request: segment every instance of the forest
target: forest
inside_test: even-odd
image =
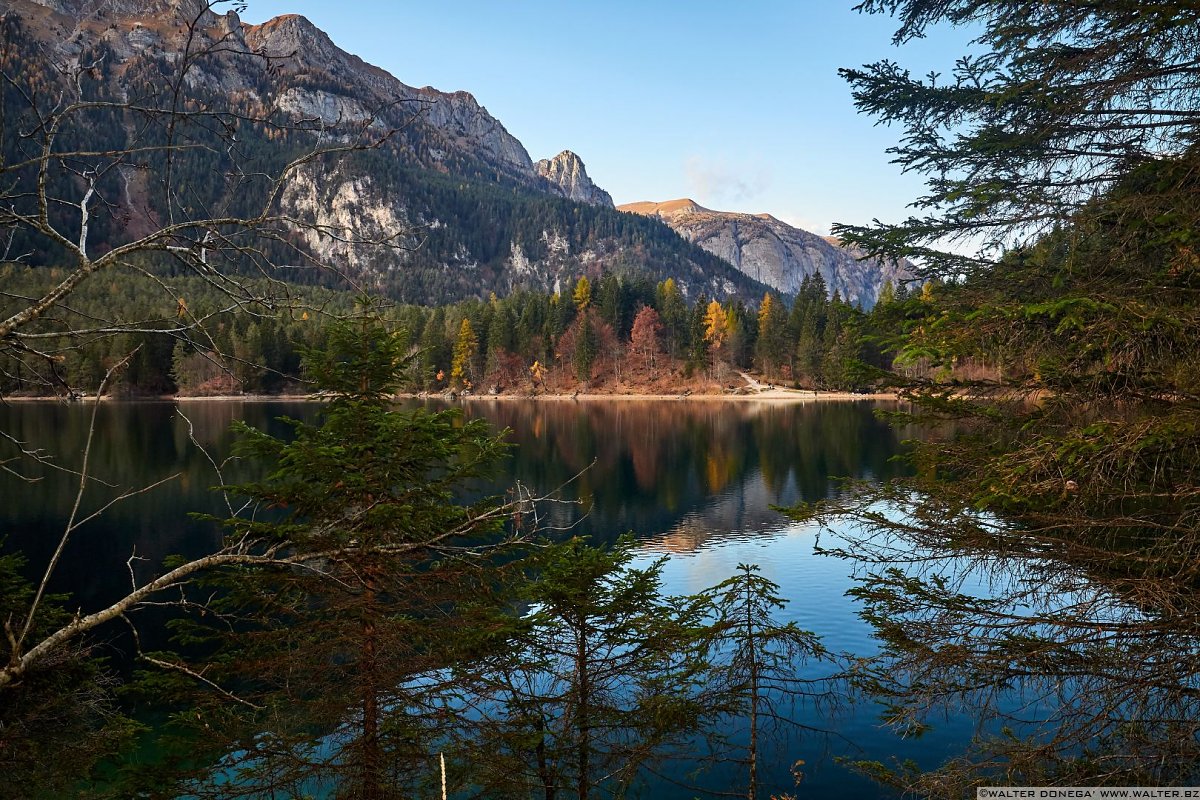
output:
[[[736,299],[686,298],[672,277],[654,284],[648,277],[607,273],[594,280],[579,275],[555,295],[532,290],[439,306],[388,304],[379,311],[395,323],[411,357],[399,391],[500,393],[656,391],[675,394],[690,389],[745,385],[734,371],[750,369],[767,381],[812,390],[868,390],[891,363],[873,343],[909,300],[908,286],[885,286],[875,309],[868,314],[828,293],[820,272],[805,281],[794,302],[768,292],[755,307]],[[0,391],[10,395],[76,396],[94,394],[109,368],[127,354],[136,353],[107,390],[113,396],[212,395],[304,393],[310,388],[300,373],[300,351],[324,345],[330,323],[353,309],[356,295],[313,287],[288,287],[292,299],[282,311],[266,300],[231,307],[226,296],[199,277],[172,277],[174,297],[164,298],[157,282],[143,275],[114,276],[79,290],[72,303],[75,316],[95,318],[121,308],[120,333],[97,333],[83,348],[68,335],[56,341],[52,334],[67,322],[41,325],[45,351],[58,357],[41,363],[0,355]],[[34,296],[61,278],[61,270],[0,266],[0,281],[14,297]],[[181,320],[204,319],[204,327],[180,332]],[[266,290],[267,282],[246,284],[254,291]]]
[[[54,661],[11,657],[26,636],[36,642],[70,619],[66,597],[38,592],[22,580],[20,555],[0,556],[0,580],[12,638],[0,688],[12,698],[0,736],[7,762],[0,787],[13,796],[200,797],[338,796],[368,800],[436,793],[439,781],[457,794],[493,797],[601,797],[616,787],[651,785],[663,773],[690,782],[690,773],[728,764],[756,797],[756,766],[780,727],[792,727],[780,708],[831,699],[836,661],[813,634],[781,618],[780,588],[749,563],[713,586],[686,596],[667,596],[661,575],[666,558],[641,559],[632,536],[591,543],[556,527],[553,495],[476,496],[471,487],[497,470],[510,445],[483,419],[466,420],[461,411],[399,410],[392,401],[410,355],[395,322],[362,307],[329,328],[324,346],[304,350],[303,369],[326,400],[315,423],[291,420],[283,437],[236,422],[234,455],[257,476],[222,490],[247,502],[207,521],[225,531],[220,549],[195,561],[168,558],[166,572],[143,588],[167,614],[170,649],[145,647],[134,633],[133,671],[115,671],[89,647],[60,650]],[[808,661],[830,664],[831,677],[800,677],[794,670]],[[746,720],[750,741],[728,729],[731,720]],[[146,632],[146,618],[110,615]],[[33,621],[27,626],[10,624],[17,614]]]

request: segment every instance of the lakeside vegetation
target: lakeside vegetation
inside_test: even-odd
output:
[[[885,285],[879,305],[868,314],[827,293],[821,274],[815,274],[792,302],[768,293],[755,308],[735,299],[686,298],[674,278],[660,282],[605,274],[593,280],[581,275],[556,294],[526,291],[434,307],[393,305],[379,312],[395,324],[409,361],[398,385],[398,391],[536,394],[549,392],[670,393],[745,385],[736,370],[753,370],[762,380],[799,388],[847,391],[869,389],[892,361],[871,343],[908,299],[908,288]],[[56,396],[95,393],[110,367],[132,352],[132,360],[106,388],[114,396],[273,394],[312,391],[300,372],[300,350],[325,344],[331,322],[352,312],[354,294],[246,280],[235,303],[223,289],[200,277],[114,273],[109,279],[80,288],[67,311],[36,326],[47,361],[31,362],[27,354],[0,354],[0,393]],[[37,296],[62,277],[61,270],[0,266],[0,283],[11,307],[18,298]],[[121,309],[107,330],[89,334],[83,347],[74,335],[53,336],[56,331],[71,331],[112,312]]]
[[[975,33],[972,49],[945,74],[916,77],[888,60],[844,71],[860,110],[898,128],[895,160],[926,178],[928,190],[903,223],[840,227],[835,233],[871,253],[920,259],[922,278],[937,285],[927,305],[898,328],[891,346],[899,357],[926,361],[925,375],[895,375],[893,383],[917,404],[909,420],[939,434],[914,442],[911,475],[794,512],[854,532],[841,555],[858,566],[862,585],[854,592],[884,645],[863,686],[894,704],[889,719],[899,730],[918,734],[946,708],[970,708],[982,725],[969,747],[934,771],[887,763],[861,764],[864,770],[898,790],[928,797],[959,798],[979,785],[1188,786],[1200,781],[1200,660],[1200,594],[1200,261],[1197,257],[1200,68],[1195,59],[1199,15],[1194,5],[1168,2],[979,2],[972,0],[866,0],[860,9],[897,17],[896,44],[935,34],[940,24],[963,25]],[[966,563],[993,576],[986,593],[963,584]],[[996,369],[972,376],[956,371],[968,359],[984,360]]]
[[[328,400],[313,423],[291,422],[282,437],[235,423],[240,461],[263,476],[223,490],[250,503],[231,505],[224,546],[208,557],[201,581],[179,584],[179,599],[162,598],[175,634],[170,651],[136,648],[138,674],[117,703],[90,648],[63,653],[68,662],[33,663],[15,675],[20,727],[6,727],[0,739],[10,759],[0,786],[39,797],[77,791],[92,796],[300,797],[329,791],[336,796],[383,798],[433,791],[440,776],[430,759],[442,753],[452,789],[494,797],[593,796],[651,781],[659,767],[743,765],[754,787],[755,765],[785,721],[774,716],[782,702],[830,695],[833,677],[797,678],[792,671],[806,658],[833,662],[812,634],[778,620],[778,587],[747,565],[725,582],[688,597],[668,597],[661,588],[662,559],[635,568],[632,539],[593,544],[560,535],[542,520],[556,500],[527,494],[462,503],[462,492],[473,481],[492,472],[508,446],[483,420],[463,421],[461,411],[397,410],[391,400],[404,363],[404,345],[386,323],[371,315],[331,327],[329,348],[305,352],[305,369]],[[55,625],[64,598],[42,597],[38,616]],[[0,575],[19,588],[18,563],[0,558]],[[744,722],[757,734],[749,748],[735,732]],[[155,709],[153,722],[127,715],[138,707]],[[56,763],[49,755],[70,747],[74,759]],[[29,601],[28,588],[9,595],[17,607]],[[192,562],[169,558],[167,568],[182,569]],[[151,753],[137,746],[143,736],[155,742]]]

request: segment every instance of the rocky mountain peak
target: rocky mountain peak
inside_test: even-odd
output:
[[[647,216],[654,216],[666,219],[682,215],[708,213],[718,213],[704,207],[691,198],[682,198],[674,200],[661,202],[645,201],[631,203],[620,206],[619,210]]]
[[[295,55],[307,63],[314,62],[327,64],[343,62],[347,54],[335,45],[327,34],[301,14],[286,14],[271,19],[259,25],[245,25],[245,36],[248,45],[266,55],[274,57],[286,57]]]
[[[415,301],[435,297],[446,287],[459,296],[526,285],[550,286],[566,274],[596,273],[610,265],[627,265],[633,252],[651,275],[676,277],[684,293],[705,291],[711,296],[759,297],[764,289],[736,269],[652,222],[632,220],[613,211],[613,198],[590,179],[582,159],[569,149],[534,165],[523,145],[469,92],[414,88],[341,48],[308,18],[285,14],[257,25],[243,23],[235,12],[213,13],[208,0],[0,0],[0,15],[11,16],[29,46],[19,49],[15,71],[33,76],[67,95],[73,88],[59,65],[82,63],[102,47],[105,67],[88,78],[108,82],[103,90],[116,97],[179,67],[182,47],[207,48],[206,57],[189,62],[182,85],[193,103],[281,121],[326,122],[324,143],[357,136],[362,127],[395,133],[353,158],[313,162],[287,175],[278,199],[287,214],[323,229],[349,230],[365,240],[386,239],[394,231],[428,229],[432,246],[398,251],[351,247],[340,237],[304,234],[302,245],[323,262],[343,264],[350,274]],[[120,216],[153,225],[159,197],[145,182],[126,180],[123,192],[109,201],[122,207]],[[579,207],[545,198],[546,194],[597,207],[585,217],[605,219],[604,236],[578,235]],[[96,133],[114,150],[124,146],[137,127],[106,125]],[[247,125],[247,152],[268,152],[276,138]],[[222,180],[203,188],[213,205],[231,202]],[[545,223],[540,231],[529,232],[522,217],[531,206]],[[216,149],[210,154],[212,170],[225,170],[224,157]],[[494,235],[479,236],[479,225],[494,225]],[[109,239],[120,242],[125,231],[113,230]],[[450,197],[441,187],[458,186]],[[690,199],[686,208],[704,211]]]
[[[431,87],[416,89],[404,84],[389,73],[338,47],[325,32],[300,14],[281,15],[257,26],[245,25],[245,39],[248,46],[266,55],[276,57],[283,71],[308,76],[320,75],[331,79],[323,89],[292,88],[283,94],[281,108],[310,116],[318,116],[331,122],[364,118],[384,108],[395,109],[389,124],[409,125],[409,115],[419,112],[422,123],[436,129],[444,139],[434,150],[438,152],[455,149],[479,156],[522,181],[536,181],[530,158],[522,145],[467,91],[443,92]]]
[[[74,19],[149,18],[165,22],[164,17],[190,20],[200,18],[202,26],[212,21],[204,16],[214,18],[218,16],[210,10],[206,0],[30,0],[33,4],[41,6],[61,15]]]
[[[908,263],[885,263],[870,259],[862,260],[863,253],[841,246],[839,242],[793,227],[766,213],[756,214],[716,211],[705,208],[689,198],[663,202],[641,202],[619,206],[619,210],[660,218],[684,238],[731,263],[744,274],[785,294],[796,294],[806,277],[820,271],[830,292],[837,290],[846,301],[866,307],[874,305],[883,282],[909,276]]]
[[[573,200],[599,206],[614,207],[611,196],[605,191],[596,186],[587,175],[585,165],[578,155],[569,150],[564,150],[552,159],[541,159],[533,165],[537,174],[559,189],[564,196]]]

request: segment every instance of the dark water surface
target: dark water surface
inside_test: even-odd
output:
[[[516,448],[506,467],[505,485],[517,479],[538,493],[563,486],[563,499],[580,501],[556,506],[555,522],[606,541],[632,530],[644,544],[645,559],[670,554],[665,576],[669,593],[697,592],[730,576],[739,562],[757,563],[790,601],[783,615],[820,634],[829,650],[866,654],[876,649],[869,630],[844,592],[853,585],[846,562],[813,553],[815,530],[789,521],[770,507],[823,498],[838,489],[832,477],[883,478],[897,468],[888,460],[900,450],[899,435],[872,414],[881,404],[862,402],[801,403],[609,400],[478,401],[466,403],[465,412],[509,429]],[[175,475],[168,483],[118,504],[76,532],[51,588],[73,592],[73,601],[88,611],[118,597],[129,584],[129,564],[145,576],[169,554],[198,555],[216,546],[220,533],[213,524],[191,518],[189,512],[227,515],[213,463],[229,454],[231,422],[239,419],[279,434],[288,429],[276,417],[314,418],[320,405],[302,402],[206,401],[105,403],[99,409],[89,471],[113,486],[92,486],[83,507],[90,511],[120,493]],[[868,702],[826,716],[811,709],[796,710],[808,724],[833,730],[831,738],[807,734],[766,755],[762,796],[787,791],[806,797],[881,797],[879,787],[833,763],[834,755],[883,760],[912,758],[929,767],[952,755],[972,733],[970,719],[950,718],[921,740],[903,741],[877,724],[878,709]],[[77,477],[26,463],[26,471],[42,480],[31,484],[0,473],[0,526],[6,549],[24,550],[34,569],[50,558],[73,502]],[[73,470],[80,466],[92,407],[51,403],[0,404],[0,428]],[[703,779],[714,788],[732,788],[740,776],[717,773]],[[226,464],[225,481],[246,477],[244,466]],[[803,759],[804,782],[795,787],[789,769]],[[114,630],[112,652],[120,655],[120,633]],[[654,796],[677,794],[665,787]]]

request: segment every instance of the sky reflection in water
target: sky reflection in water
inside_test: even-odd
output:
[[[866,655],[876,647],[845,591],[853,585],[848,563],[813,553],[815,530],[791,523],[770,507],[824,498],[837,489],[832,477],[879,478],[892,474],[901,436],[873,415],[877,405],[867,402],[786,404],[743,402],[605,400],[567,401],[478,400],[465,403],[465,413],[510,429],[514,450],[492,490],[519,480],[537,492],[561,486],[564,503],[553,508],[555,524],[606,542],[630,530],[642,541],[645,559],[671,554],[664,575],[669,593],[691,593],[714,585],[731,575],[739,562],[758,564],[790,602],[783,616],[821,635],[828,649]],[[215,454],[228,454],[234,418],[282,434],[281,414],[314,420],[319,404],[295,402],[110,403],[101,408],[94,460],[96,474],[119,486],[143,485],[177,472],[179,477],[160,489],[122,505],[81,531],[67,554],[56,588],[72,588],[80,602],[90,607],[116,596],[128,582],[125,561],[135,548],[147,570],[170,553],[196,554],[213,545],[218,534],[214,525],[187,517],[189,510],[221,514],[221,496],[208,488],[218,481],[205,457],[190,440],[185,413],[199,442]],[[917,742],[903,742],[877,726],[878,709],[869,704],[845,709],[834,720],[814,720],[852,741],[861,752],[836,737],[826,742],[810,735],[769,755],[763,778],[772,792],[793,790],[788,768],[797,758],[807,761],[802,796],[823,796],[835,790],[847,798],[879,796],[877,786],[831,763],[831,755],[913,758],[932,766],[970,734],[970,721],[956,718]],[[47,557],[68,510],[72,480],[43,469],[44,481],[25,486],[3,477],[5,546],[23,548],[35,563]],[[72,463],[80,458],[90,408],[37,403],[0,407],[0,426]],[[225,476],[227,481],[248,476],[254,469],[234,463]],[[97,487],[88,498],[96,504],[116,490]],[[707,780],[722,784],[733,776],[714,774]]]

